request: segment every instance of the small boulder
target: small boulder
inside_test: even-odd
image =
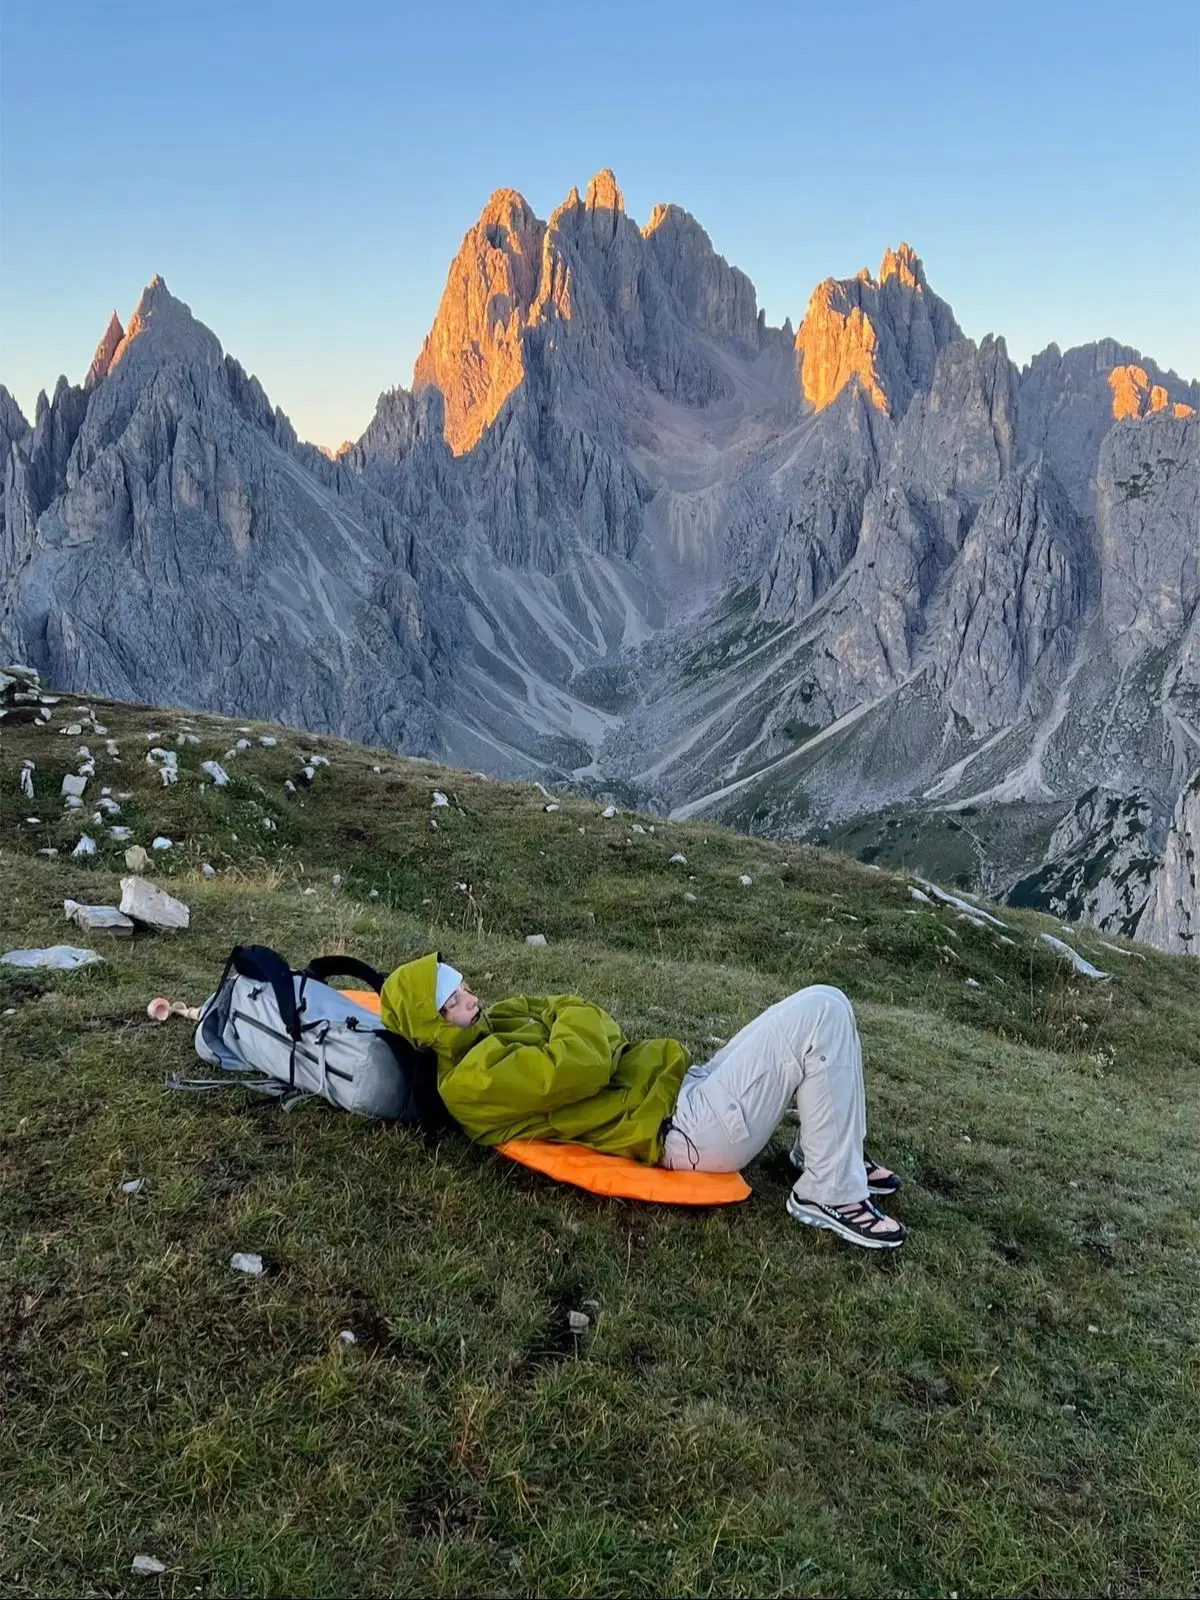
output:
[[[75,858],[85,858],[94,855],[96,851],[96,841],[89,835],[83,834],[70,854]]]
[[[68,919],[74,922],[86,933],[106,933],[126,937],[131,936],[134,930],[134,923],[114,906],[87,906],[68,900],[63,905]]]
[[[216,787],[225,787],[229,782],[229,776],[225,769],[216,760],[208,760],[201,763],[200,770],[210,777]]]
[[[64,797],[81,797],[86,790],[88,779],[88,774],[77,775],[73,774],[65,774],[62,780],[61,792]]]
[[[546,947],[548,942],[545,935],[540,933],[527,935],[525,943],[529,946],[541,948]]]
[[[143,877],[132,875],[121,879],[122,894],[119,911],[134,920],[157,931],[170,932],[188,928],[190,919],[189,907],[168,894]]]

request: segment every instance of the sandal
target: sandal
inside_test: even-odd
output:
[[[807,1226],[830,1230],[849,1242],[868,1249],[894,1249],[902,1245],[907,1236],[907,1229],[894,1219],[887,1216],[868,1199],[842,1206],[827,1206],[815,1201],[799,1198],[793,1189],[787,1200],[787,1210],[794,1219]]]
[[[889,1197],[895,1195],[901,1187],[901,1180],[897,1174],[875,1162],[864,1152],[864,1157],[869,1195]],[[803,1158],[798,1149],[793,1147],[789,1158],[793,1167],[801,1174],[804,1169]]]

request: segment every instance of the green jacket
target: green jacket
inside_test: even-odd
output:
[[[436,952],[393,970],[383,987],[381,1015],[384,1026],[437,1053],[439,1090],[449,1112],[473,1140],[490,1146],[518,1138],[582,1143],[601,1151],[656,1165],[661,1155],[661,1125],[673,1110],[690,1057],[681,1042],[662,1038],[631,1045],[612,1016],[577,996],[515,997],[497,1003],[470,1029],[459,1029],[442,1019],[435,1006]]]

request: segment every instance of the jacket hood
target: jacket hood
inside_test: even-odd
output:
[[[400,1034],[418,1046],[432,1048],[443,1058],[457,1059],[485,1033],[486,1029],[478,1023],[467,1029],[459,1028],[443,1019],[436,1006],[436,985],[439,954],[431,952],[395,969],[386,980],[381,993],[381,1020],[388,1030]]]

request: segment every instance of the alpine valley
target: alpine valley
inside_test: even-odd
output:
[[[40,396],[32,426],[0,387],[0,648],[63,690],[262,718],[612,797],[653,810],[721,819],[751,832],[833,843],[869,861],[918,867],[942,881],[1200,956],[1200,388],[1111,339],[1062,352],[1054,344],[1018,371],[1000,338],[967,339],[907,245],[885,252],[878,273],[818,285],[797,330],[767,326],[750,279],[719,256],[697,220],[670,204],[635,224],[609,171],[541,221],[515,191],[497,191],[463,241],[408,389],[385,392],[363,437],[331,454],[299,441],[286,416],[157,277],[124,327],[114,314],[84,381]]]

